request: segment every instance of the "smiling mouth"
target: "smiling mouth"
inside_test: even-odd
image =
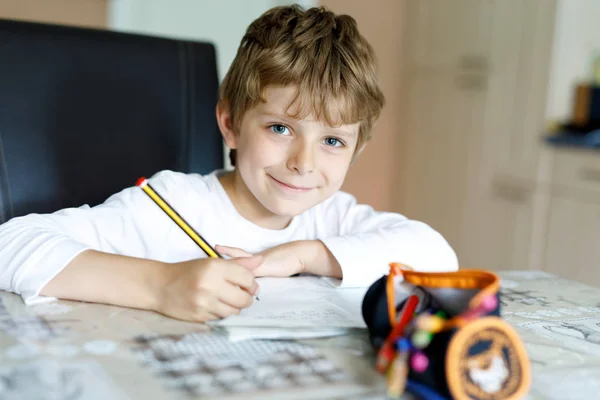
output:
[[[270,178],[284,188],[298,193],[307,192],[313,189],[312,187],[308,187],[296,186],[288,184],[285,183],[277,179],[270,175],[268,175]]]

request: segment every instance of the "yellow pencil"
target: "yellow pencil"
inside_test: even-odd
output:
[[[399,351],[387,372],[387,386],[388,398],[393,399],[399,399],[405,391],[406,383],[408,376],[408,351]]]
[[[136,183],[158,206],[205,252],[209,257],[216,258],[224,258],[212,248],[201,235],[194,230],[164,199],[156,192],[148,182],[146,178],[140,177]]]
[[[174,222],[206,253],[210,258],[223,258],[223,256],[210,246],[202,236],[197,232],[152,188],[152,187],[148,182],[146,178],[142,177],[137,180],[136,185],[140,187]],[[255,300],[260,300],[256,295]]]

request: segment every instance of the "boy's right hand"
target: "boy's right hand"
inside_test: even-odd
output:
[[[239,314],[241,309],[245,308],[252,304],[253,296],[258,292],[258,285],[255,280],[252,270],[260,265],[263,261],[261,256],[225,260],[217,258],[206,258],[170,264],[165,267],[166,284],[161,287],[157,304],[157,311],[168,316],[183,320],[202,322]]]

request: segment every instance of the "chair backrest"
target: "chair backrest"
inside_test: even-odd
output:
[[[215,115],[218,87],[218,80],[214,47],[208,43],[169,39],[90,29],[0,20],[0,224],[13,217],[31,213],[45,213],[68,207],[99,204],[112,194],[135,184],[137,177],[150,175],[165,169],[187,172],[206,173],[223,166],[222,140],[218,132]]]

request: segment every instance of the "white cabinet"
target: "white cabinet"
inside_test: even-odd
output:
[[[545,238],[544,259],[545,269],[550,272],[600,287],[600,151],[593,151],[566,149],[555,149],[554,154],[552,180],[551,189],[552,193],[548,215],[547,232]]]
[[[496,270],[517,269],[540,269],[600,287],[600,152],[549,147],[543,143],[550,74],[557,55],[553,53],[553,46],[564,46],[563,37],[555,38],[556,21],[564,20],[565,4],[552,0],[529,0],[517,1],[495,0],[420,0],[409,3],[406,21],[406,53],[404,71],[404,125],[401,133],[402,155],[399,159],[400,173],[398,192],[399,206],[408,216],[425,221],[441,232],[457,251],[461,267]]]
[[[416,75],[410,82],[408,92],[406,127],[411,134],[403,158],[398,162],[402,169],[402,209],[407,211],[411,217],[430,223],[445,236],[454,247],[461,246],[460,230],[456,228],[461,226],[463,214],[463,205],[467,199],[467,190],[472,170],[469,164],[471,153],[476,152],[477,135],[468,135],[475,132],[472,125],[481,125],[483,108],[484,92],[477,88],[465,88],[458,86],[452,76]]]
[[[489,46],[489,14],[492,1],[461,0],[450,2],[435,0],[408,2],[407,18],[405,74],[403,118],[406,124],[401,128],[400,186],[397,195],[400,209],[411,217],[427,222],[444,235],[454,248],[460,248],[462,243],[460,228],[464,213],[463,205],[467,199],[467,188],[476,171],[471,166],[480,155],[480,133],[483,127],[487,81],[487,57],[486,50]]]
[[[529,182],[509,177],[496,177],[493,181],[481,186],[479,191],[471,190],[471,194],[465,206],[467,215],[463,224],[462,235],[462,248],[458,249],[461,256],[461,267],[484,268],[494,270],[521,269],[529,268],[531,255],[530,250],[532,235],[535,200],[533,188]]]
[[[527,0],[525,1],[494,1],[490,54],[491,65],[488,95],[486,101],[486,115],[484,133],[484,152],[487,165],[495,173],[535,181],[540,153],[541,138],[545,130],[545,114],[547,87],[550,70],[555,12],[555,2],[550,0]]]
[[[406,21],[406,58],[404,70],[404,118],[406,124],[401,131],[403,151],[400,161],[398,197],[399,208],[409,216],[427,222],[444,235],[457,252],[462,267],[496,269],[528,269],[532,261],[531,246],[535,223],[536,179],[540,144],[544,126],[545,93],[551,49],[555,4],[553,0],[506,1],[502,0],[421,0],[409,3]]]
[[[545,269],[549,272],[580,281],[596,286],[600,286],[600,197],[594,201],[586,201],[578,198],[558,195],[552,197],[550,211],[545,253]]]
[[[491,17],[494,0],[420,0],[408,2],[406,22],[408,26],[407,34],[410,40],[407,44],[407,55],[409,65],[416,68],[450,70],[458,68],[475,69],[486,69],[488,62],[486,58],[488,53],[491,28]]]
[[[490,51],[490,66],[483,127],[480,133],[482,143],[480,160],[474,165],[479,171],[478,177],[471,180],[468,189],[468,200],[465,204],[466,212],[462,227],[463,242],[460,248],[463,266],[488,268],[493,270],[543,268],[539,235],[545,228],[545,211],[548,194],[539,183],[542,136],[544,132],[544,113],[555,6],[553,1],[536,0],[532,1],[511,2],[499,1],[494,2]]]
[[[600,199],[600,151],[593,150],[561,148],[556,148],[554,152],[552,181],[555,187],[555,191],[568,193],[583,199],[588,198],[595,198]]]

